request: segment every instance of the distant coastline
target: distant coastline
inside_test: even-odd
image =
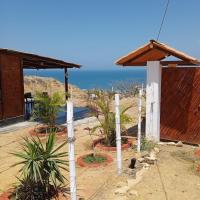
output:
[[[69,72],[69,83],[73,84],[82,89],[90,89],[95,88],[108,89],[112,87],[112,85],[113,85],[119,82],[128,82],[141,83],[145,83],[146,81],[146,69],[142,68],[131,69],[125,68],[127,69],[107,70],[86,70],[78,69],[80,70],[70,69]],[[44,77],[51,77],[63,83],[64,81],[64,74],[63,70],[24,70],[24,75],[28,75]]]

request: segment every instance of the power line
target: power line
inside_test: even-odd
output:
[[[160,35],[164,22],[168,8],[170,0],[167,0],[167,2],[164,13],[161,23],[160,27],[157,37],[156,41],[157,40],[158,41]]]

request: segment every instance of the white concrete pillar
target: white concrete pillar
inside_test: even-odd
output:
[[[161,77],[162,67],[159,61],[148,61],[147,64],[147,77],[146,96],[146,138],[158,142],[160,141],[160,109],[161,89]]]

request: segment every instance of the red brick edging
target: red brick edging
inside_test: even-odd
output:
[[[34,128],[30,130],[29,133],[31,136],[45,137],[49,134],[47,133],[48,134],[45,133],[38,133],[34,130],[36,129]],[[63,128],[65,129],[62,131],[60,131],[56,132],[56,136],[60,137],[61,136],[66,136],[67,134],[67,128]]]
[[[109,155],[105,154],[96,154],[106,158],[105,162],[99,163],[86,163],[84,160],[85,157],[91,154],[90,152],[90,154],[86,154],[79,157],[78,156],[77,163],[78,165],[82,167],[95,168],[103,166],[106,166],[112,162],[113,162],[113,158]]]
[[[112,147],[103,145],[101,142],[104,138],[99,138],[101,139],[97,139],[93,141],[94,146],[98,149],[106,151],[116,151],[117,149],[117,147]],[[126,144],[122,144],[122,150],[124,150],[130,148],[131,144],[132,146],[132,142],[129,138]]]
[[[13,191],[9,190],[0,195],[0,200],[9,200],[9,196],[10,196],[12,192]]]

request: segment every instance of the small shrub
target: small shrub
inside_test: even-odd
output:
[[[106,161],[107,159],[104,157],[100,155],[97,155],[92,154],[85,156],[84,159],[85,162],[90,164],[91,163],[101,163]]]
[[[57,129],[56,128],[56,119],[57,115],[61,110],[61,109],[64,104],[63,97],[64,96],[57,92],[56,92],[51,96],[47,95],[49,94],[39,93],[40,92],[36,93],[36,102],[34,106],[33,114],[33,118],[36,119],[38,119],[47,126],[47,130]]]
[[[141,140],[141,151],[149,151],[150,152],[156,145],[156,143],[154,141],[150,140],[148,140],[144,137],[142,137]]]

